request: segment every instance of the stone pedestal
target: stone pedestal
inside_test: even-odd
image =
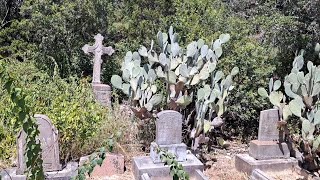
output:
[[[298,161],[297,160],[293,158],[279,159],[256,160],[256,159],[252,157],[247,154],[237,154],[235,158],[235,166],[238,171],[244,172],[248,174],[248,175],[252,174],[253,170],[255,169],[259,169],[263,171],[282,171],[284,170],[293,168],[298,165]]]
[[[158,147],[171,153],[174,155],[175,155],[177,161],[179,162],[186,161],[186,157],[187,153],[186,154],[187,146],[183,143],[178,144],[164,145],[158,145],[154,142],[152,142],[150,148],[150,156],[154,163],[161,163],[160,154],[156,152]]]
[[[109,85],[103,84],[92,84],[94,94],[97,101],[101,104],[106,107],[111,107],[111,97],[112,93],[111,88]]]
[[[250,142],[249,155],[258,160],[272,159],[281,158],[289,158],[290,156],[290,152],[287,144],[283,142],[284,143],[281,143],[273,141],[264,141],[254,140]]]

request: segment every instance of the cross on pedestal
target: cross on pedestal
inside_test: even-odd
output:
[[[93,46],[89,46],[87,43],[82,49],[86,54],[92,53],[94,54],[94,58],[93,75],[93,79],[92,83],[95,84],[99,84],[101,83],[100,79],[101,71],[101,67],[102,61],[101,56],[105,54],[109,55],[110,57],[114,52],[114,51],[111,46],[105,47],[104,47],[102,43],[104,38],[101,34],[97,34],[95,37],[94,35],[95,43]]]

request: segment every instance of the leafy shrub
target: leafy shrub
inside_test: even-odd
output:
[[[86,79],[79,80],[70,78],[71,79],[64,80],[56,76],[50,77],[45,73],[36,68],[33,63],[27,62],[9,62],[8,67],[10,75],[17,78],[19,86],[24,88],[30,98],[28,99],[34,112],[44,114],[48,116],[59,131],[60,156],[62,160],[66,161],[72,159],[77,159],[81,156],[93,151],[105,142],[94,139],[96,137],[105,134],[104,136],[115,134],[122,126],[117,127],[110,124],[116,123],[110,114],[108,109],[104,108],[95,102],[90,85]],[[1,116],[0,114],[1,133],[0,137],[4,137],[0,143],[2,153],[0,159],[9,161],[10,157],[14,157],[16,139],[15,137],[19,130],[18,126],[15,126],[16,122],[14,116],[11,110],[13,106],[8,100],[8,95],[1,90]],[[101,124],[109,124],[111,129],[107,128]],[[104,132],[100,131],[100,127],[104,127]]]

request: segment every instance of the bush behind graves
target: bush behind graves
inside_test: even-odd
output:
[[[115,134],[121,126],[111,126],[115,123],[107,109],[102,107],[94,101],[92,90],[86,79],[82,79],[70,78],[65,80],[56,75],[52,77],[36,68],[32,62],[15,62],[11,61],[8,65],[8,70],[11,76],[16,77],[18,86],[24,89],[28,96],[28,101],[32,108],[33,112],[40,114],[46,114],[57,128],[59,132],[60,156],[62,160],[66,161],[72,159],[77,159],[81,156],[94,151],[98,147],[104,143],[95,139],[94,137],[103,135],[105,137]],[[14,160],[16,149],[16,135],[20,129],[16,124],[15,115],[12,111],[13,105],[9,100],[8,94],[1,90],[0,126],[0,152],[1,150],[0,160],[9,163]],[[110,124],[110,126],[100,126],[101,124]],[[104,131],[100,131],[100,127],[104,127]]]

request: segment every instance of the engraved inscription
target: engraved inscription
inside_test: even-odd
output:
[[[168,110],[167,111],[163,111],[159,113],[158,114],[158,118],[156,124],[156,143],[159,145],[177,144],[181,143],[182,139],[182,116],[179,112]]]
[[[279,120],[279,114],[277,109],[271,109],[269,110],[261,111],[260,116],[259,127],[258,136],[258,140],[263,141],[268,141],[279,140],[279,129],[277,128],[277,124]]]

